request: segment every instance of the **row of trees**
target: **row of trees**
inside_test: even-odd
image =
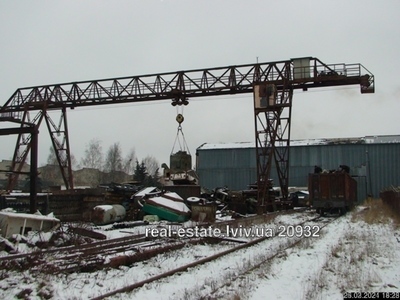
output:
[[[131,148],[127,155],[123,158],[121,146],[118,142],[111,145],[108,149],[105,156],[103,154],[102,142],[98,139],[92,139],[87,145],[84,153],[84,157],[80,160],[79,168],[93,168],[107,172],[122,171],[128,174],[133,174],[139,163],[135,153],[134,148]],[[159,163],[153,156],[146,156],[141,162],[146,168],[148,175],[157,175],[159,168]]]
[[[152,156],[147,156],[139,162],[136,156],[134,148],[131,148],[127,155],[124,158],[120,144],[121,143],[116,142],[109,147],[105,154],[104,154],[101,140],[96,138],[89,141],[85,148],[84,155],[79,162],[77,160],[73,154],[71,154],[71,162],[73,170],[86,168],[95,169],[110,174],[122,172],[133,176],[132,179],[142,182],[155,183],[159,178],[159,162]],[[47,165],[57,165],[57,159],[53,147],[50,147],[50,152],[47,161]]]

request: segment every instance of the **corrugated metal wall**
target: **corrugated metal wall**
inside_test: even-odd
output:
[[[197,154],[196,168],[199,176],[201,186],[211,189],[218,187],[226,186],[233,190],[246,189],[248,184],[256,182],[255,150],[252,148],[235,148],[233,149],[198,149]]]
[[[320,145],[294,146],[290,148],[290,174],[289,182],[290,186],[306,187],[308,173],[313,172],[315,164],[325,169],[336,169],[342,164],[348,165],[351,169],[351,176],[357,176],[359,199],[364,199],[369,192],[375,197],[379,197],[380,190],[391,185],[400,186],[400,143],[370,144],[361,144],[342,144]],[[232,190],[246,189],[249,184],[256,182],[256,161],[254,148],[210,149],[202,149],[200,146],[197,150],[197,171],[199,175],[201,185],[210,189],[221,186],[226,186]],[[273,165],[271,177],[277,185],[278,181],[276,171]]]

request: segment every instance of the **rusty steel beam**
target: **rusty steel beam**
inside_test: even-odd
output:
[[[258,199],[260,214],[266,210],[274,211],[275,207],[274,196],[271,190],[270,174],[273,160],[275,164],[281,190],[281,196],[284,200],[288,198],[289,161],[291,112],[293,91],[288,84],[284,90],[278,91],[275,85],[270,83],[256,83],[254,89],[254,115],[255,115],[257,167]]]
[[[32,124],[39,128],[42,121],[45,119],[57,160],[64,183],[67,189],[73,189],[73,180],[71,160],[66,113],[66,108],[61,108],[61,114],[60,119],[57,123],[53,121],[49,114],[47,112],[47,108],[43,107],[41,111],[37,112],[35,116],[31,119],[29,110],[25,110],[21,115],[21,120],[13,119],[13,122],[21,123],[22,128],[26,122],[27,123]],[[31,134],[24,132],[18,133],[18,136],[10,170],[11,172],[9,177],[8,177],[7,190],[13,190],[17,183],[22,168],[31,148],[32,136]]]
[[[158,100],[166,100],[253,92],[253,82],[274,82],[278,89],[283,89],[283,83],[288,80],[292,89],[304,89],[340,85],[348,85],[359,84],[362,91],[373,91],[374,85],[374,76],[360,64],[336,64],[328,65],[315,58],[309,58],[311,63],[305,72],[310,75],[306,78],[297,79],[295,75],[296,69],[293,65],[294,59],[282,61],[203,69],[107,79],[65,83],[22,88],[18,89],[0,109],[0,121],[3,114],[11,116],[25,110],[41,110],[44,106],[48,109],[75,108],[74,107]],[[291,73],[286,73],[288,64],[291,66]]]
[[[29,132],[21,130],[18,134],[16,145],[14,152],[10,170],[11,172],[8,178],[7,186],[7,190],[11,191],[14,189],[17,183],[20,173],[32,146],[32,139],[33,135]],[[41,122],[43,114],[40,111],[32,120],[30,117],[29,111],[24,111],[20,121],[14,120],[14,122],[20,123],[21,128],[25,128],[26,124],[31,124],[28,126],[34,126],[39,129]]]
[[[57,124],[51,119],[50,115],[46,111],[45,118],[46,122],[53,146],[57,160],[66,189],[73,189],[74,186],[73,179],[70,150],[66,111],[65,106],[61,110],[61,115],[58,123]]]
[[[34,125],[29,124],[29,125],[22,126],[17,128],[10,128],[0,129],[0,135],[9,135],[18,134],[19,136],[23,134],[30,134],[30,151],[31,155],[30,160],[30,212],[35,213],[37,209],[37,181],[38,173],[37,175],[38,161],[38,127]],[[17,175],[24,172],[18,171],[20,172],[15,172],[11,169],[9,176]],[[23,162],[21,166],[22,169]]]
[[[259,196],[261,203],[270,202],[266,192],[272,160],[276,163],[283,198],[287,196],[289,161],[289,151],[292,90],[349,85],[359,85],[362,93],[374,93],[374,76],[360,64],[326,64],[316,58],[307,57],[281,61],[202,69],[106,79],[37,86],[18,89],[0,109],[0,121],[25,120],[27,112],[40,110],[35,124],[39,124],[48,110],[62,110],[61,122],[65,127],[58,127],[46,116],[46,121],[67,188],[73,188],[73,182],[70,161],[68,134],[65,109],[87,106],[161,100],[172,100],[172,104],[186,104],[188,98],[246,93],[254,93],[255,87],[265,83],[273,85],[278,99],[273,106],[255,108],[254,116],[256,128],[257,161]],[[16,165],[24,160],[27,156],[14,154]],[[64,142],[57,140],[54,133],[62,134]],[[29,139],[21,143],[29,152]],[[20,147],[17,143],[16,154]]]

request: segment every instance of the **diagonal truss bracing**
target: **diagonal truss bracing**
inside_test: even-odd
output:
[[[309,73],[307,77],[297,79],[294,64],[295,59],[283,61],[213,68],[174,72],[108,79],[76,82],[21,88],[15,92],[0,110],[0,113],[23,111],[26,106],[29,110],[40,110],[45,101],[48,109],[106,104],[171,99],[184,97],[188,98],[218,95],[244,93],[253,92],[253,82],[273,82],[277,85],[278,89],[282,88],[283,82],[289,80],[292,89],[354,84],[360,84],[363,91],[372,91],[374,82],[373,76],[360,64],[341,64],[327,65],[315,58],[309,58],[312,63],[303,72]],[[289,65],[291,72],[286,73]]]
[[[160,100],[173,100],[173,104],[187,104],[186,99],[198,97],[245,93],[254,93],[255,103],[254,114],[256,134],[257,165],[259,192],[259,201],[268,203],[267,186],[272,160],[275,161],[283,196],[287,197],[289,166],[289,152],[292,90],[332,86],[350,85],[359,84],[362,93],[374,93],[374,76],[360,64],[326,64],[312,57],[281,61],[202,69],[106,79],[65,83],[22,88],[18,89],[0,109],[0,121],[12,121],[22,123],[27,122],[28,111],[39,111],[33,122],[38,128],[44,116],[52,140],[63,177],[67,187],[73,187],[66,113],[66,109],[86,106]],[[20,134],[16,147],[12,172],[26,159],[26,153],[29,149],[29,139]],[[273,95],[273,102],[261,105],[256,103],[260,88]],[[56,125],[47,114],[49,110],[61,110],[60,125]]]

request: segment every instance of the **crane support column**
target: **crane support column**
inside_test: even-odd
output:
[[[71,158],[69,140],[69,136],[67,123],[66,108],[62,107],[59,121],[57,124],[51,119],[50,115],[46,111],[45,118],[52,142],[53,147],[60,169],[60,170],[66,189],[73,189],[73,178],[71,162]]]
[[[273,159],[275,164],[279,180],[279,185],[281,189],[281,195],[283,199],[287,199],[288,195],[289,161],[290,132],[291,112],[293,91],[289,88],[283,88],[278,91],[275,84],[265,83],[261,83],[254,86],[254,109],[256,140],[257,174],[258,200],[260,214],[267,210],[272,211],[276,210],[275,203],[275,198],[272,192],[272,183],[269,178]]]
[[[32,124],[26,125],[18,128],[14,128],[0,129],[0,135],[6,135],[17,134],[20,136],[23,134],[30,134],[30,140],[29,147],[31,156],[30,157],[30,172],[28,173],[20,171],[15,171],[11,168],[9,175],[9,177],[13,178],[19,174],[29,174],[30,182],[30,212],[35,213],[37,209],[37,179],[38,175],[37,171],[38,163],[38,127]],[[21,166],[19,170],[23,167]]]

